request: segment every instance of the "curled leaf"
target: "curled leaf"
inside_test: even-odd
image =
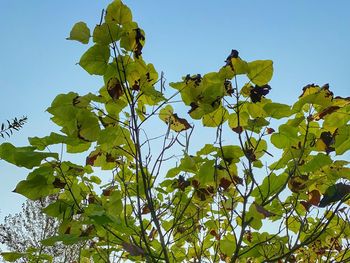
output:
[[[168,105],[160,111],[159,115],[160,119],[164,121],[165,123],[169,125],[170,123],[170,129],[175,130],[173,131],[180,132],[189,129],[192,127],[188,122],[186,119],[178,117],[179,116],[175,113],[173,113],[173,108],[169,105]]]
[[[349,185],[342,183],[338,183],[336,184],[331,186],[327,188],[319,204],[319,207],[324,207],[333,203],[339,201],[349,194],[350,194],[350,185]]]
[[[138,246],[136,246],[136,245],[125,242],[123,242],[122,245],[123,249],[128,252],[131,256],[143,256],[145,253],[143,249]]]
[[[251,100],[253,103],[260,102],[262,97],[263,96],[267,95],[271,89],[271,88],[268,84],[261,86],[256,85],[253,89],[250,90],[250,96]]]
[[[320,200],[320,193],[319,191],[315,189],[308,193],[309,199],[309,201],[308,202],[313,205],[317,206],[319,204]]]
[[[257,204],[257,203],[254,202],[257,212],[261,213],[264,217],[270,217],[275,216],[275,214],[267,210],[262,206]]]
[[[123,95],[123,90],[122,86],[120,82],[117,78],[110,78],[107,84],[107,89],[108,93],[111,97],[112,99],[116,100]]]

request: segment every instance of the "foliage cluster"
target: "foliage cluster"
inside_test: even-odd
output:
[[[91,31],[84,22],[78,22],[72,29],[69,38],[87,45],[92,39],[92,44],[82,56],[78,64],[90,74],[102,76],[105,85],[97,92],[80,95],[74,92],[58,95],[47,110],[52,116],[51,120],[61,128],[61,133],[52,132],[49,136],[29,138],[30,147],[18,147],[5,143],[0,146],[0,158],[21,167],[31,169],[26,180],[20,181],[14,191],[34,201],[55,194],[59,198],[44,209],[45,214],[60,219],[59,234],[45,239],[41,244],[48,246],[61,242],[71,244],[89,240],[92,244],[79,250],[79,262],[113,262],[117,259],[125,260],[155,262],[297,262],[302,260],[311,262],[342,261],[350,260],[349,187],[350,171],[349,162],[340,158],[350,149],[350,99],[335,96],[327,85],[320,86],[313,84],[305,86],[297,101],[291,106],[271,101],[268,97],[273,70],[272,60],[244,61],[234,49],[219,70],[202,75],[186,75],[180,82],[169,83],[176,93],[167,97],[164,93],[164,81],[152,64],[143,61],[142,50],[145,44],[145,33],[132,18],[131,10],[119,0],[115,0],[106,9],[100,23]],[[200,150],[193,152],[189,146],[195,123],[201,122],[204,129],[215,129],[216,137],[202,145]],[[56,144],[62,144],[67,153],[85,155],[85,164],[76,164],[63,158],[61,154],[46,150]],[[179,98],[188,109],[188,117],[179,116],[173,106]],[[112,180],[105,184],[98,175],[101,170],[111,171]],[[10,261],[27,254],[3,253],[3,257]],[[42,251],[29,251],[31,256],[43,257]],[[157,131],[161,131],[161,136],[149,137]],[[281,152],[276,158],[275,147]],[[274,128],[277,119],[282,124]]]

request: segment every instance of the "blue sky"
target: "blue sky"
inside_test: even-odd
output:
[[[337,95],[349,96],[348,80],[350,65],[350,1],[340,0],[331,4],[327,1],[279,1],[275,0],[265,1],[256,0],[188,1],[181,0],[173,1],[142,1],[130,0],[124,2],[132,9],[134,18],[145,31],[147,41],[143,52],[145,60],[153,63],[158,71],[164,71],[168,82],[179,80],[184,75],[214,71],[223,65],[225,59],[232,49],[237,49],[244,60],[270,59],[274,61],[275,73],[271,82],[272,90],[268,97],[283,103],[292,103],[300,95],[302,87],[310,83],[324,84],[329,82],[332,91]],[[28,122],[23,129],[8,140],[17,145],[27,145],[27,137],[47,135],[54,127],[49,120],[49,116],[45,110],[57,94],[72,91],[83,93],[93,92],[99,88],[102,82],[98,77],[90,76],[76,64],[87,47],[78,43],[65,40],[74,22],[85,21],[91,28],[99,22],[101,10],[110,2],[105,0],[93,1],[74,0],[48,1],[39,0],[25,1],[2,0],[0,11],[0,81],[1,101],[0,122],[24,115],[28,115]],[[20,204],[24,199],[12,192],[17,182],[25,177],[27,171],[12,166],[0,161],[0,218],[6,215],[20,210]]]

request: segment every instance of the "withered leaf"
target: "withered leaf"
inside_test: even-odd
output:
[[[317,114],[312,118],[317,121],[324,118],[324,116],[325,116],[334,112],[339,109],[341,108],[338,106],[331,106],[329,107],[328,107],[321,112]]]
[[[321,141],[325,144],[325,150],[327,154],[335,150],[335,148],[330,145],[333,145],[335,142],[335,137],[337,133],[337,131],[335,131],[332,135],[332,133],[328,131],[326,132],[322,132],[320,136]]]
[[[191,183],[187,180],[185,180],[185,179],[181,174],[178,179],[178,183],[177,187],[183,191],[184,191],[186,187],[190,186]]]
[[[66,184],[65,182],[60,180],[60,179],[56,177],[53,183],[52,183],[55,188],[63,189],[64,188]]]
[[[113,77],[107,82],[107,91],[111,98],[115,100],[119,99],[123,94],[123,89],[122,85],[118,79]]]
[[[261,86],[257,86],[257,85],[252,89],[250,91],[250,96],[251,100],[253,103],[260,102],[262,97],[263,96],[267,95],[271,89],[271,88],[268,84]]]
[[[103,188],[102,195],[105,196],[110,196],[114,189],[114,187],[112,186],[110,186],[108,187],[104,189]]]
[[[191,113],[199,107],[197,103],[193,102],[191,102],[190,105],[191,108],[188,112],[189,115]]]
[[[126,252],[127,251],[131,256],[143,256],[145,253],[143,249],[138,246],[126,242],[122,242],[122,246]]]
[[[147,204],[143,206],[141,214],[146,214],[150,213],[150,209],[148,205]]]
[[[183,127],[178,131],[183,131],[191,128],[192,127],[188,122],[186,119],[178,117],[179,116],[175,113],[174,115],[173,113],[174,120],[175,118],[175,123],[179,123],[183,125]]]
[[[295,193],[298,193],[306,188],[307,176],[301,175],[303,176],[293,176],[289,179],[288,184],[288,186],[291,191]]]
[[[96,200],[95,196],[91,193],[89,194],[87,199],[89,204],[92,204],[96,202]]]
[[[140,89],[139,82],[135,80],[133,85],[132,86],[132,90],[137,91],[141,90]]]
[[[300,200],[301,205],[303,205],[303,207],[304,207],[306,211],[310,211],[309,210],[312,205],[310,202],[302,200],[301,202]]]
[[[232,67],[232,61],[231,63],[232,58],[238,58],[239,54],[240,53],[236,50],[232,49],[230,55],[226,58],[225,63],[226,61],[226,66],[227,66],[231,65]]]
[[[308,202],[313,205],[316,206],[319,204],[321,196],[319,191],[315,189],[308,193],[309,198]]]
[[[226,79],[224,82],[224,86],[227,94],[231,96],[232,95],[234,90],[232,84],[232,82],[231,81]]]
[[[209,233],[214,236],[216,240],[220,240],[220,235],[216,233],[216,232],[213,228]]]
[[[225,178],[221,178],[220,181],[219,187],[220,187],[225,191],[228,189],[232,182],[229,180]]]
[[[266,130],[266,131],[267,134],[271,134],[275,132],[276,131],[272,128],[268,127]]]
[[[141,56],[142,52],[143,45],[141,41],[144,41],[145,39],[144,35],[142,33],[140,28],[137,28],[136,30],[135,28],[136,34],[135,38],[136,44],[134,51],[135,56],[137,59]]]
[[[86,158],[86,165],[90,165],[93,166],[95,161],[96,161],[97,157],[101,155],[100,151],[99,153],[93,154],[91,156],[91,154],[87,157]]]
[[[256,208],[257,212],[261,213],[261,214],[265,216],[263,217],[268,217],[275,216],[275,214],[267,210],[262,206],[257,204],[257,203],[254,202],[254,204]]]
[[[239,134],[243,132],[243,127],[242,126],[239,126],[232,128],[232,132],[233,131]]]
[[[194,82],[194,86],[196,87],[197,85],[198,87],[201,82],[202,78],[201,74],[194,75],[192,76],[189,74],[187,74],[185,78],[185,83],[188,84],[190,82]]]

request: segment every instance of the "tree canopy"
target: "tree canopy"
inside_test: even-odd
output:
[[[151,63],[144,61],[142,54],[147,35],[133,19],[131,10],[119,0],[115,0],[104,11],[100,23],[91,30],[84,21],[74,24],[68,38],[88,46],[78,64],[90,74],[103,78],[104,85],[94,93],[80,94],[73,92],[57,95],[47,110],[52,115],[51,120],[60,127],[60,132],[53,132],[47,136],[29,138],[30,147],[17,147],[5,142],[0,147],[0,158],[17,166],[30,169],[28,177],[17,185],[14,191],[32,200],[39,200],[55,194],[58,199],[43,209],[46,214],[60,220],[59,233],[40,241],[46,247],[57,243],[72,244],[89,241],[90,245],[79,250],[79,262],[114,262],[118,260],[157,262],[334,262],[350,260],[350,236],[349,213],[350,173],[349,162],[342,157],[350,148],[350,99],[334,95],[329,85],[309,84],[303,88],[297,101],[290,106],[269,100],[270,82],[273,76],[273,62],[269,60],[246,61],[237,50],[232,50],[221,67],[215,71],[204,74],[188,74],[178,81],[170,83],[173,93],[165,92],[164,78]],[[201,148],[194,151],[190,144],[197,127],[215,130],[214,138],[203,138]],[[4,260],[13,261],[21,257],[36,257],[39,262],[48,258],[40,249],[20,253],[12,252],[2,253]],[[76,163],[61,156],[63,152],[84,157],[84,163]],[[109,171],[112,179],[106,182],[101,171]],[[53,152],[54,145],[62,145],[62,151]]]

